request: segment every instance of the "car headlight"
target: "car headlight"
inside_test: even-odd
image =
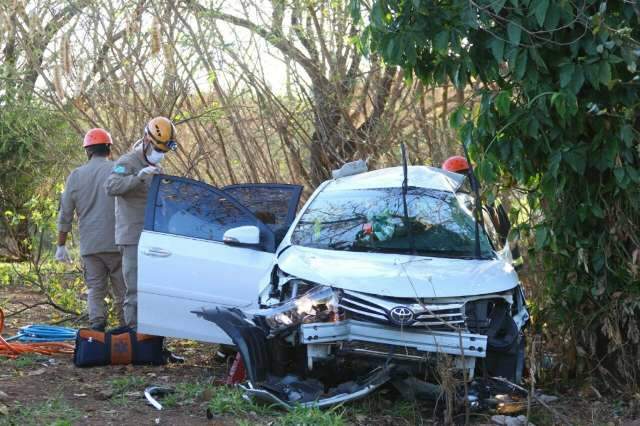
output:
[[[333,321],[336,317],[338,311],[339,293],[330,287],[324,286],[317,286],[299,297],[292,299],[272,308],[261,310],[254,315],[263,318],[266,324],[272,332],[276,332],[305,323],[314,322]]]

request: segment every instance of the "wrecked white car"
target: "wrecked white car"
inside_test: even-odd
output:
[[[437,363],[445,356],[454,370],[470,380],[474,375],[501,376],[513,382],[520,381],[524,363],[524,340],[522,332],[529,318],[523,293],[504,237],[497,234],[490,219],[477,229],[472,210],[472,197],[463,191],[464,176],[425,166],[409,166],[406,175],[401,166],[326,180],[295,215],[301,188],[293,185],[236,185],[221,189],[183,178],[167,176],[155,177],[149,198],[145,226],[139,246],[139,332],[235,345],[242,356],[249,380],[242,386],[249,395],[287,406],[295,404],[323,406],[358,398],[389,381],[404,391],[409,383],[415,390],[433,378]]]

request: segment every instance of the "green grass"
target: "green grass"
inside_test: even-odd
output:
[[[37,355],[25,355],[19,357],[15,359],[5,358],[0,358],[0,365],[2,365],[18,369],[29,368],[40,362],[46,361],[47,358]]]
[[[341,426],[345,424],[343,408],[339,406],[325,410],[321,410],[317,408],[304,408],[299,406],[290,411],[276,410],[274,406],[267,406],[248,401],[243,398],[243,393],[240,389],[222,386],[214,388],[214,392],[212,397],[208,404],[208,408],[216,415],[225,415],[240,416],[252,413],[262,419],[266,417],[274,417],[274,425],[289,426]],[[241,419],[236,424],[246,426],[256,423],[254,421],[250,422],[245,419]]]
[[[62,399],[50,399],[44,402],[40,402],[27,405],[18,408],[16,412],[11,414],[7,417],[0,417],[0,425],[5,426],[14,425],[18,426],[45,425],[65,426],[70,425],[80,419],[81,415],[79,411],[71,406],[68,402]]]
[[[214,414],[221,415],[227,414],[236,415],[240,415],[249,412],[251,403],[245,400],[242,395],[242,391],[236,388],[221,386],[214,390],[212,398],[208,403],[208,407]]]
[[[119,377],[111,380],[110,384],[114,394],[120,394],[132,391],[142,391],[145,384],[145,380],[141,377],[135,376],[126,376],[122,377]]]
[[[298,406],[277,419],[275,424],[283,426],[341,426],[346,424],[344,417],[344,411],[342,407],[338,406],[323,410],[316,408],[305,408]]]
[[[193,404],[202,397],[204,393],[208,391],[212,393],[214,388],[212,384],[194,383],[180,383],[175,386],[175,392],[167,395],[160,400],[161,404],[166,408],[170,408],[181,405]]]
[[[126,406],[130,403],[133,402],[130,397],[126,395],[129,392],[138,392],[142,393],[144,391],[145,383],[144,378],[136,376],[126,376],[113,379],[110,383],[113,394],[111,398],[111,402],[117,405]]]
[[[243,399],[243,392],[239,389],[234,387],[221,386],[213,388],[213,396],[206,406],[216,415],[241,415],[250,413],[254,413],[260,416],[272,416],[279,413],[272,406],[268,406]]]
[[[385,395],[379,392],[375,392],[360,400],[348,404],[345,408],[345,416],[349,416],[349,418],[354,419],[360,416],[370,417],[374,417],[382,415],[387,416],[392,416],[399,425],[409,424],[410,425],[423,424],[429,416],[423,412],[424,405],[419,402],[404,400],[391,401],[385,398]]]

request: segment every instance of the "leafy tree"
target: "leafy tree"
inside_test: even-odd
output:
[[[535,235],[535,251],[543,257],[546,274],[547,310],[539,314],[558,321],[559,333],[564,332],[574,355],[604,372],[603,367],[637,387],[640,370],[639,342],[640,294],[640,76],[637,69],[640,52],[640,5],[632,1],[605,2],[593,0],[561,1],[539,0],[374,0],[369,7],[360,0],[350,1],[353,19],[365,25],[361,36],[364,48],[379,53],[387,63],[397,65],[429,85],[449,80],[458,87],[473,84],[481,101],[475,109],[458,108],[451,117],[463,142],[471,149],[481,182],[512,185],[528,188],[528,204],[542,213],[542,219],[533,225],[521,225],[520,232]],[[366,5],[369,13],[366,22],[362,15]]]
[[[28,202],[39,192],[48,192],[42,186],[58,170],[65,165],[59,160],[63,158],[69,159],[68,141],[78,139],[70,134],[70,129],[59,116],[32,100],[21,101],[0,96],[0,253],[3,257],[13,260],[22,260],[27,258],[31,252],[32,215],[29,211]]]

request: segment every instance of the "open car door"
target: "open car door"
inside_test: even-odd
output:
[[[184,178],[163,175],[154,177],[150,188],[145,215],[145,226],[139,243],[138,302],[138,331],[149,334],[219,343],[232,343],[223,331],[192,312],[217,307],[249,307],[257,303],[259,282],[269,275],[276,245],[275,232],[232,195],[234,190],[221,190],[203,183]],[[225,231],[242,226],[256,226],[259,230],[259,243],[250,245],[230,245],[223,242]],[[288,199],[275,197],[275,188],[264,193],[279,201],[275,204],[297,205],[299,194],[290,187]],[[243,185],[236,195],[242,192],[250,198],[250,186]],[[260,204],[258,194],[253,194],[256,204],[267,209],[269,202]],[[273,205],[269,211],[278,211]]]

